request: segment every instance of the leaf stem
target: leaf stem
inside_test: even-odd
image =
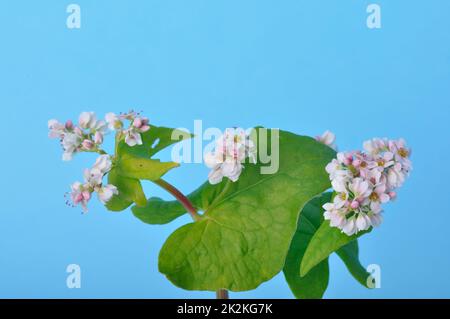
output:
[[[224,289],[220,289],[216,291],[216,299],[229,299],[229,297],[228,290]]]
[[[154,181],[155,183],[167,191],[175,197],[184,207],[195,221],[197,221],[201,219],[201,217],[188,198],[172,185],[162,179],[157,179],[159,180]]]

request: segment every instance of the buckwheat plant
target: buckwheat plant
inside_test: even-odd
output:
[[[216,291],[217,298],[228,298],[228,291],[253,290],[282,271],[291,290],[296,298],[321,298],[328,287],[329,270],[328,259],[333,252],[340,257],[356,280],[368,288],[373,287],[373,279],[359,261],[357,239],[381,223],[382,205],[396,198],[397,191],[411,171],[410,150],[403,140],[374,139],[364,143],[364,151],[336,153],[335,135],[329,131],[315,138],[297,135],[290,132],[259,127],[248,130],[240,128],[229,128],[216,140],[212,151],[204,153],[204,161],[210,171],[204,183],[187,195],[162,178],[167,172],[179,166],[176,162],[163,162],[155,158],[159,151],[193,136],[182,130],[155,126],[139,113],[132,111],[120,114],[108,113],[104,119],[98,119],[93,112],[82,112],[76,125],[70,120],[63,123],[53,120],[48,121],[49,137],[59,139],[63,150],[63,161],[71,160],[75,154],[86,152],[99,154],[95,164],[83,171],[83,181],[72,183],[66,200],[70,206],[79,206],[87,213],[89,203],[95,193],[99,201],[110,211],[125,211],[130,205],[134,216],[146,224],[166,224],[185,214],[190,214],[192,221],[177,229],[168,237],[159,254],[158,268],[175,286],[188,290]],[[173,201],[145,195],[141,184],[146,181],[164,189],[173,196]],[[104,137],[114,131],[114,150],[110,155],[103,147]],[[274,151],[278,169],[270,174],[264,169]]]

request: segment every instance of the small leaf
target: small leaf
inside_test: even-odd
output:
[[[146,198],[139,180],[129,178],[119,175],[116,168],[113,168],[108,175],[108,183],[112,184],[116,186],[118,190],[118,195],[114,195],[106,204],[107,209],[114,211],[121,211],[127,208],[134,202],[139,205],[142,206],[146,204]]]
[[[301,262],[306,249],[312,237],[323,221],[323,210],[322,206],[331,200],[331,193],[325,193],[323,195],[313,198],[303,209],[300,215],[296,232],[291,243],[283,271],[287,282],[291,290],[296,298],[313,299],[322,298],[323,295],[328,285],[329,277],[329,266],[327,258],[314,267],[306,276],[301,277],[299,271]]]
[[[149,199],[144,207],[133,206],[132,209],[133,215],[143,222],[149,224],[165,224],[170,222],[186,213],[185,209],[177,200],[171,201],[165,201],[160,198],[154,197]]]
[[[160,178],[171,169],[180,165],[174,162],[162,162],[158,160],[143,158],[144,157],[135,156],[131,154],[125,153],[120,156],[117,166],[118,174],[125,177],[136,179],[144,179],[152,181],[158,180]]]
[[[117,187],[119,191],[119,195],[115,195],[105,206],[110,210],[115,211],[121,211],[127,208],[134,202],[139,206],[145,206],[147,201],[143,192],[140,180],[144,179],[153,181],[158,179],[172,168],[179,166],[179,163],[169,162],[162,162],[156,159],[151,159],[151,157],[161,150],[179,141],[180,136],[184,139],[192,137],[192,135],[182,131],[164,127],[151,126],[150,130],[141,134],[143,143],[132,147],[128,146],[123,139],[116,140],[117,146],[116,160],[114,171],[109,172],[109,182]]]
[[[336,251],[337,254],[342,260],[353,277],[361,284],[367,288],[372,288],[367,285],[369,277],[371,279],[371,274],[362,266],[359,260],[359,251],[357,238],[346,245],[342,247]]]
[[[352,241],[366,233],[370,232],[371,230],[360,232],[352,236],[349,236],[345,234],[339,229],[335,227],[331,227],[329,221],[324,221],[314,235],[309,244],[303,258],[300,269],[301,276],[305,276],[309,271],[332,253]]]
[[[260,168],[263,164],[259,161],[257,165],[247,163],[237,183],[226,180],[217,185],[204,184],[192,195],[197,206],[205,212],[198,222],[188,224],[175,231],[167,240],[161,250],[159,258],[159,270],[175,285],[188,290],[215,290],[223,288],[235,291],[240,291],[253,289],[282,271],[291,240],[297,227],[298,215],[305,204],[312,198],[330,187],[329,179],[324,167],[336,156],[334,151],[311,138],[279,131],[279,170],[274,174],[262,176]],[[258,142],[260,148],[265,141]]]

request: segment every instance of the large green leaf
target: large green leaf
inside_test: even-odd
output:
[[[141,134],[143,144],[130,147],[124,141],[123,137],[115,142],[117,143],[114,166],[108,177],[109,183],[115,185],[118,189],[119,194],[113,196],[106,206],[109,210],[116,211],[121,211],[127,208],[134,202],[138,207],[146,205],[147,201],[143,192],[140,180],[144,179],[153,181],[158,179],[171,169],[178,166],[178,163],[170,162],[163,162],[150,158],[159,151],[179,141],[178,137],[189,138],[192,136],[181,131],[164,127],[151,126],[150,130]]]
[[[204,184],[195,194],[195,201],[204,214],[199,221],[182,226],[168,238],[161,250],[159,258],[159,269],[171,282],[182,288],[192,290],[214,290],[225,288],[234,291],[240,291],[254,289],[263,282],[269,280],[283,268],[290,242],[296,229],[299,212],[309,200],[330,187],[329,178],[324,169],[326,165],[335,155],[334,151],[311,138],[296,135],[288,132],[280,131],[279,144],[279,171],[271,175],[261,175],[260,170],[262,164],[247,164],[238,181],[234,183],[226,180],[217,185]],[[259,141],[259,149],[265,141]]]
[[[325,193],[323,195],[313,198],[303,209],[300,215],[296,231],[291,243],[283,271],[287,282],[291,290],[296,298],[311,299],[322,298],[323,295],[328,285],[329,277],[329,266],[327,258],[314,267],[306,276],[301,277],[299,272],[300,264],[309,242],[320,225],[323,220],[323,210],[322,206],[331,200],[331,193]]]
[[[371,278],[371,274],[362,266],[359,260],[359,251],[357,238],[346,245],[342,247],[336,251],[337,254],[342,260],[353,277],[361,284],[367,288],[372,288],[368,284],[368,279]],[[314,271],[314,267],[311,271]]]
[[[331,254],[352,241],[366,233],[370,232],[371,230],[360,232],[357,234],[349,236],[344,233],[339,229],[335,227],[331,227],[329,221],[324,221],[312,238],[307,248],[301,263],[300,272],[301,276],[304,276],[312,269],[323,260],[327,258]]]

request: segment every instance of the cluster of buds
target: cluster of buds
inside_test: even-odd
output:
[[[142,145],[142,139],[141,134],[149,130],[150,128],[148,118],[140,117],[139,114],[133,111],[126,113],[117,115],[113,113],[109,113],[105,116],[109,129],[117,131],[122,133],[125,137],[125,143],[132,147],[136,145]],[[130,126],[126,129],[124,129],[124,125],[123,123],[124,119],[130,121]]]
[[[72,201],[73,205],[81,205],[84,212],[87,212],[87,204],[92,197],[92,193],[96,192],[99,200],[105,204],[111,199],[114,194],[118,194],[117,188],[112,184],[103,185],[103,177],[111,170],[112,164],[111,159],[109,155],[100,155],[97,159],[93,167],[84,171],[84,183],[76,182],[71,185],[70,197]]]
[[[208,176],[209,182],[212,184],[220,183],[225,176],[234,182],[237,181],[244,167],[242,163],[248,158],[251,163],[256,163],[256,148],[252,140],[250,139],[248,134],[242,128],[228,128],[222,136],[216,140],[216,143],[214,151],[205,154],[205,163],[211,170]]]
[[[84,171],[84,183],[76,182],[71,185],[70,199],[73,206],[82,205],[83,211],[87,212],[87,204],[92,197],[92,193],[96,192],[100,201],[105,204],[111,199],[113,195],[118,194],[117,187],[111,184],[103,185],[103,178],[111,170],[112,164],[111,157],[104,152],[100,147],[109,128],[119,133],[119,138],[123,136],[126,143],[130,146],[141,145],[142,141],[141,133],[147,132],[150,128],[148,119],[140,116],[137,112],[131,111],[127,113],[116,115],[113,113],[109,113],[105,116],[105,120],[97,120],[96,115],[92,112],[84,112],[79,115],[78,125],[74,125],[70,119],[64,124],[53,119],[48,121],[49,138],[59,138],[63,149],[63,160],[67,161],[72,159],[74,154],[80,152],[96,152],[101,154],[97,159],[93,167]],[[129,121],[129,127],[124,130],[124,121]]]
[[[103,142],[104,134],[106,134],[107,128],[105,121],[97,120],[95,114],[92,112],[82,112],[79,117],[78,126],[74,125],[70,119],[63,124],[54,119],[48,121],[49,135],[50,138],[56,138],[60,139],[63,150],[63,160],[67,161],[72,159],[74,154],[81,151],[92,152],[98,151],[100,146]]]
[[[324,218],[330,221],[330,225],[340,229],[349,236],[379,225],[382,221],[382,205],[396,198],[396,188],[401,186],[412,169],[412,165],[409,157],[411,153],[404,140],[373,139],[364,143],[364,152],[358,151],[338,153],[337,158],[327,165],[326,170],[329,174],[335,194],[333,202],[324,205]]]

